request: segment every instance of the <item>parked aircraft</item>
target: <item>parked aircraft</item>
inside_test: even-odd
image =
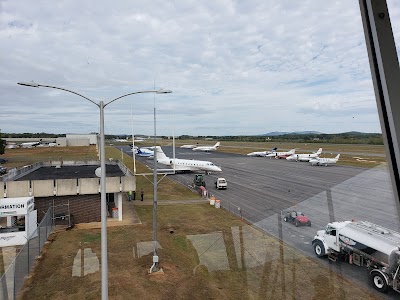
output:
[[[218,142],[213,146],[198,146],[192,149],[194,151],[206,151],[204,152],[214,151],[218,149],[220,145],[220,142]]]
[[[42,144],[42,139],[41,139],[37,142],[28,142],[22,143],[19,145],[23,148],[29,148],[36,147]]]
[[[270,151],[253,152],[247,154],[247,156],[253,156],[264,157],[269,154],[272,154],[276,152],[277,148],[272,148],[272,150]]]
[[[143,147],[136,150],[135,148],[136,153],[135,151],[135,153],[140,156],[142,157],[146,157],[150,158],[154,157],[154,151],[148,148],[143,148]]]
[[[115,142],[128,142],[128,139],[114,139]]]
[[[290,156],[286,157],[286,160],[293,161],[299,161],[306,162],[310,161],[311,158],[315,158],[319,157],[319,156],[322,152],[322,148],[319,148],[317,152],[310,154],[294,154]]]
[[[320,157],[314,158],[312,158],[308,161],[312,164],[310,165],[323,165],[325,166],[332,165],[336,164],[339,159],[340,155],[339,153],[335,158],[318,158]]]
[[[172,158],[167,157],[160,146],[156,146],[156,152],[157,162],[162,163],[160,164],[168,165],[175,169],[175,171],[179,172],[196,171],[205,171],[207,175],[212,172],[220,172],[223,170],[217,166],[213,163],[209,161],[195,160]],[[166,170],[160,169],[158,171],[171,171],[171,169]]]
[[[276,159],[285,158],[291,155],[295,154],[295,149],[291,149],[290,151],[284,152],[277,152],[271,153],[266,155],[265,157],[271,157],[269,158],[275,157]]]
[[[15,143],[7,143],[5,147],[7,149],[15,149],[20,148],[18,147],[20,146]]]

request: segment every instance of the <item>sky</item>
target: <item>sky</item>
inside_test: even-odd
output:
[[[84,133],[99,132],[100,114],[98,107],[84,98],[62,90],[19,86],[16,82],[30,82],[63,88],[78,93],[97,103],[102,100],[106,103],[125,94],[139,91],[165,89],[172,90],[171,94],[140,94],[123,97],[105,107],[105,134],[154,134],[154,106],[156,113],[156,135],[256,135],[276,131],[290,132],[311,130],[326,133],[337,133],[350,131],[381,132],[362,25],[358,1],[283,0],[211,1],[90,0],[86,1],[0,0],[0,130],[4,133],[44,132],[49,133]],[[400,41],[400,2],[393,0],[388,2],[398,56]]]

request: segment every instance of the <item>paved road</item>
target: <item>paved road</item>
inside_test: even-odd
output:
[[[321,167],[299,162],[253,157],[217,152],[206,153],[202,152],[195,152],[189,149],[176,149],[176,158],[209,160],[222,167],[222,174],[205,175],[206,184],[210,192],[220,199],[223,207],[237,214],[241,213],[247,221],[306,254],[315,258],[311,242],[317,231],[324,228],[328,222],[354,219],[365,220],[399,231],[399,220],[394,200],[389,177],[387,170],[381,167],[369,170],[354,167],[338,166]],[[334,270],[358,282],[365,287],[370,288],[367,284],[368,276],[366,269],[349,265],[345,263],[328,263],[328,260],[321,260]],[[312,227],[296,227],[291,224],[283,222],[279,212],[289,209],[296,209],[302,211],[309,216],[312,222]],[[169,177],[186,185],[192,183],[193,174],[179,174]],[[225,177],[228,182],[228,190],[215,190],[214,182],[217,177]],[[172,157],[172,147],[162,147],[166,155]],[[384,299],[396,299],[397,293],[392,292]],[[151,160],[142,160],[149,165],[153,165]]]

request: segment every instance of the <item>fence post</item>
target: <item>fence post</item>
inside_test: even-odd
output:
[[[16,269],[16,258],[18,257],[18,253],[17,253],[15,258],[13,262],[11,263],[14,264],[14,268],[13,266],[14,271],[13,282],[13,300],[16,299],[16,275],[15,277]],[[8,299],[8,291],[6,287],[6,292],[7,298],[5,299]]]
[[[27,260],[28,264],[27,269],[27,274],[29,274],[30,267],[29,269],[30,263],[30,242],[28,237],[27,244]]]
[[[40,223],[38,228],[37,226],[38,234],[39,241],[38,245],[39,243],[38,252],[38,256],[40,256],[41,248],[41,225]]]

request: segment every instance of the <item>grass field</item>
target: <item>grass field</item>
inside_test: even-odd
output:
[[[147,275],[152,262],[152,250],[145,253],[139,251],[141,243],[152,240],[152,207],[138,207],[137,211],[142,221],[141,225],[108,228],[109,299],[327,299],[378,299],[372,294],[324,267],[315,259],[304,257],[289,247],[249,226],[230,214],[206,204],[196,205],[160,206],[158,210],[158,240],[162,248],[158,250],[163,275]],[[79,250],[90,249],[100,261],[100,230],[73,230],[57,233],[51,237],[52,242],[45,247],[45,252],[31,277],[27,282],[22,299],[100,299],[101,291],[101,276],[100,271],[80,277],[72,277],[72,266]]]

